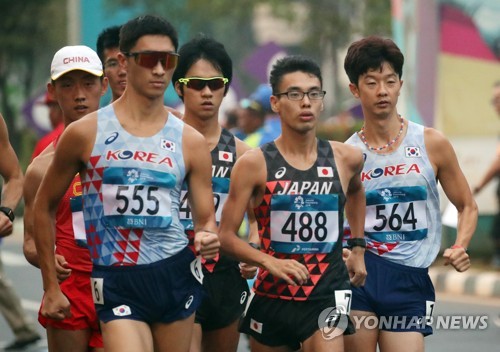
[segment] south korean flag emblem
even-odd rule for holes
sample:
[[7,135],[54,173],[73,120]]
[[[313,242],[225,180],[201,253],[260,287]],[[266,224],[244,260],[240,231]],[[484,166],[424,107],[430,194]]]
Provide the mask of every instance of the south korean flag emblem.
[[406,147],[405,148],[405,156],[408,158],[420,158],[421,156],[420,148],[418,147],[414,147],[408,146]]
[[161,145],[160,145],[162,149],[167,150],[171,152],[175,152],[176,148],[175,143],[169,140],[165,139],[161,139]]

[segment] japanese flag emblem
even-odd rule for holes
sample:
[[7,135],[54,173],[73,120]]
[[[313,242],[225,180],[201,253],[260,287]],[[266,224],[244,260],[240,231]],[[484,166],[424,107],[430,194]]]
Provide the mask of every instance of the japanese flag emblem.
[[262,334],[263,323],[257,321],[253,319],[251,319],[250,324],[250,328],[256,332]]
[[224,151],[219,151],[219,159],[220,161],[233,162],[233,153]]
[[317,167],[318,177],[332,177],[334,176],[333,172],[333,168],[331,167]]

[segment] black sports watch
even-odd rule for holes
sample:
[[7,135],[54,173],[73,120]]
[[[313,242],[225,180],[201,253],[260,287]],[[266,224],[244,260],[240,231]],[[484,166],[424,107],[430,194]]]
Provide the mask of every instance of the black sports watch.
[[8,207],[0,206],[0,211],[6,215],[12,223],[14,221],[15,217],[15,215],[12,209]]
[[260,246],[257,244],[253,242],[248,242],[249,245],[255,249],[260,250]]
[[356,246],[364,248],[366,248],[366,240],[363,238],[350,238],[348,239],[347,240],[347,247],[351,249]]

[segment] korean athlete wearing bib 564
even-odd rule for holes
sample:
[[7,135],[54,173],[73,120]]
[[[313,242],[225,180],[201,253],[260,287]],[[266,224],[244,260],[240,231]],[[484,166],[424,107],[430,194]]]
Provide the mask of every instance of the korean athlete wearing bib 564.
[[[349,275],[353,285],[362,285],[365,280],[363,227],[365,203],[365,195],[360,179],[362,157],[360,149],[337,142],[316,139],[316,127],[319,115],[323,108],[322,76],[318,65],[309,59],[298,56],[291,56],[279,60],[272,68],[270,79],[272,90],[271,107],[281,117],[282,135],[272,142],[247,152],[238,159],[232,171],[229,195],[223,210],[220,231],[222,248],[242,261],[261,267],[254,287],[255,295],[246,312],[240,330],[250,335],[252,351],[294,351],[301,347],[304,352],[343,351],[343,333],[354,332],[348,317],[351,296]],[[261,250],[254,249],[235,236],[248,203],[253,204],[259,230]],[[347,217],[353,225],[353,232],[358,244],[353,250],[353,255],[345,265],[342,259],[342,232],[344,209]]]
[[406,120],[398,114],[396,106],[402,83],[403,54],[391,40],[377,37],[369,37],[351,44],[345,59],[345,69],[350,80],[350,90],[354,97],[360,100],[364,117],[364,127],[348,139],[346,143],[362,148],[366,160],[361,177],[366,193],[366,209],[365,232],[367,247],[365,258],[368,274],[365,287],[353,288],[352,315],[377,317],[382,323],[376,329],[361,325],[355,335],[346,338],[347,349],[359,351],[376,351],[377,342],[381,351],[398,351],[403,346],[412,346],[412,351],[424,351],[424,336],[432,333],[432,327],[425,322],[432,314],[435,298],[434,289],[427,270],[439,252],[441,237],[441,222],[437,183],[441,182],[443,189],[450,200],[459,210],[458,232],[455,244],[444,252],[445,263],[451,265],[459,272],[467,270],[471,264],[466,249],[475,229],[477,220],[477,207],[450,142],[438,131]]
[[188,241],[179,218],[179,206],[181,186],[185,180],[193,191],[190,198],[193,213],[196,251],[209,260],[217,255],[219,244],[216,232],[212,190],[210,182],[211,172],[210,156],[207,144],[203,136],[171,114],[163,104],[163,95],[177,63],[177,33],[168,21],[156,16],[141,16],[126,23],[121,29],[119,61],[127,70],[127,86],[121,98],[106,107],[91,114],[69,126],[61,137],[53,160],[43,180],[35,202],[35,228],[42,229],[36,239],[45,291],[42,314],[53,319],[63,319],[69,312],[69,303],[57,284],[53,260],[51,214],[75,173],[80,172],[83,192],[83,211],[88,246],[93,264],[91,283],[94,301],[102,332],[105,350],[116,351],[188,351],[193,327],[194,313],[202,299],[202,288],[191,272],[190,263],[196,258],[187,246]]

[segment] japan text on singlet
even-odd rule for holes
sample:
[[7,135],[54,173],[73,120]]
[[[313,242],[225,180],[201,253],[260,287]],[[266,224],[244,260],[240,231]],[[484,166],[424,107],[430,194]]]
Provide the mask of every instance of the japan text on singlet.
[[433,262],[440,249],[441,235],[441,223],[439,197],[434,171],[428,157],[424,141],[424,126],[409,121],[407,133],[397,150],[390,154],[377,154],[367,149],[356,132],[345,142],[361,148],[364,154],[365,162],[361,178],[366,194],[366,208],[365,237],[367,241],[367,250],[391,261],[408,266],[426,268]]
[[122,127],[115,115],[111,104],[98,111],[97,133],[94,147],[86,167],[86,173],[81,175],[84,199],[83,208],[88,245],[93,263],[101,266],[149,264],[173,256],[185,247],[188,241],[179,219],[179,201],[181,186],[185,176],[185,168],[182,149],[183,122],[169,113],[167,122],[161,131],[150,137],[137,137],[130,134]]
[[341,238],[345,197],[341,187],[332,149],[328,141],[318,140],[317,159],[311,168],[304,171],[296,169],[287,163],[273,142],[261,146],[265,158],[267,170],[266,190],[260,205],[254,209],[259,228],[262,251],[281,259],[294,259],[307,266],[311,278],[302,286],[291,286],[281,279],[275,277],[266,270],[260,270],[254,287],[256,294],[288,300],[303,300],[320,299],[333,296],[336,282],[346,282],[348,287],[348,275],[341,256]]
[[[231,172],[237,157],[235,136],[223,127],[218,143],[211,152],[212,164],[212,187],[214,199],[215,214],[217,225],[219,225],[223,207],[228,195]],[[184,227],[189,239],[190,248],[194,251],[194,228],[191,209],[188,200],[188,190],[187,183],[184,182],[181,193],[181,205],[179,211],[181,222]],[[203,267],[210,272],[227,267],[229,265],[237,265],[237,262],[226,257],[218,255],[215,259],[209,260],[202,259]]]

